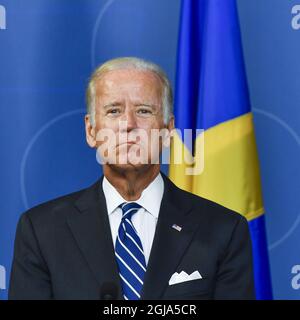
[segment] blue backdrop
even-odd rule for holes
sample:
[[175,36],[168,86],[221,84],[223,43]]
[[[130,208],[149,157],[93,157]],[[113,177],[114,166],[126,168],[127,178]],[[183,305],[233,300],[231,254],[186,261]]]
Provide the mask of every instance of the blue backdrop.
[[[25,1],[9,0],[0,0],[0,135],[1,151],[0,184],[0,299],[6,299],[11,264],[16,223],[21,213],[27,209],[41,202],[85,187],[94,182],[101,173],[101,169],[96,162],[94,151],[90,150],[85,143],[83,117],[85,109],[84,93],[89,75],[96,65],[114,57],[128,55],[138,56],[152,60],[164,68],[174,84],[175,77],[177,40],[180,5],[180,0],[29,0]],[[255,122],[261,168],[266,214],[267,229],[274,297],[282,299],[300,299],[300,266],[299,246],[300,240],[300,148],[300,89],[300,65],[299,61],[300,41],[300,31],[295,26],[296,14],[291,10],[300,0],[250,0],[237,0],[238,4],[246,67]]]

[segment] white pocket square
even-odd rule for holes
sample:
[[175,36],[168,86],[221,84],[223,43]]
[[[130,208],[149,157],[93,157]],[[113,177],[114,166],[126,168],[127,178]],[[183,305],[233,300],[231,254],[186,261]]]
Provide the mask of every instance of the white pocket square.
[[169,285],[172,285],[184,282],[193,280],[202,279],[202,277],[198,270],[195,271],[189,275],[184,271],[182,271],[179,273],[175,272],[171,277],[169,281]]

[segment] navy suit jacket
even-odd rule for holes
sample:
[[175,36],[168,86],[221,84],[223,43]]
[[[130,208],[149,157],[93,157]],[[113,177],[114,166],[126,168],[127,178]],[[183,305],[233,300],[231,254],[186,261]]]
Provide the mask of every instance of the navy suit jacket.
[[[142,299],[255,299],[251,245],[247,221],[244,217],[220,205],[177,188],[167,177],[162,174],[165,186],[159,216],[141,295]],[[108,283],[113,283],[116,289],[115,298],[122,299],[121,287],[106,206],[106,203],[102,188],[102,178],[89,188],[64,196],[37,206],[24,213],[19,220],[16,234],[13,263],[9,289],[9,299],[102,299],[101,289]],[[173,273],[184,271],[188,274],[198,270],[203,278],[170,285],[169,280]],[[181,231],[172,228],[173,223],[181,226]]]

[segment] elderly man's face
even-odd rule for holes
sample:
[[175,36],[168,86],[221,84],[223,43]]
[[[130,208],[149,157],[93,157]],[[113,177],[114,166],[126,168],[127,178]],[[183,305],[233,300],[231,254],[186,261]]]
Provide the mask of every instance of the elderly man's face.
[[[158,131],[152,129],[161,129],[166,127],[163,120],[163,112],[161,102],[162,88],[161,81],[157,75],[149,71],[145,71],[132,69],[120,69],[105,73],[96,83],[96,101],[95,128],[96,146],[102,158],[106,158],[106,162],[113,163],[124,166],[140,165],[153,162],[153,159],[157,160],[161,147],[159,141],[154,133]],[[103,136],[114,135],[116,139],[103,139]]]

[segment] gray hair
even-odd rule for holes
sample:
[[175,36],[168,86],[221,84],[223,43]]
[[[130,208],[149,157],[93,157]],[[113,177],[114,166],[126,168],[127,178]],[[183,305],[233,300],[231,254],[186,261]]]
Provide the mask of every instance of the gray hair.
[[95,122],[95,113],[96,95],[95,82],[105,73],[109,71],[121,69],[135,69],[145,71],[150,71],[154,73],[158,76],[162,83],[162,104],[164,124],[168,124],[170,118],[173,114],[173,97],[171,85],[169,80],[164,71],[157,65],[153,63],[140,58],[132,57],[123,57],[119,58],[113,59],[107,61],[99,66],[93,73],[90,78],[87,88],[86,93],[87,112],[91,117],[91,122],[93,126]]

